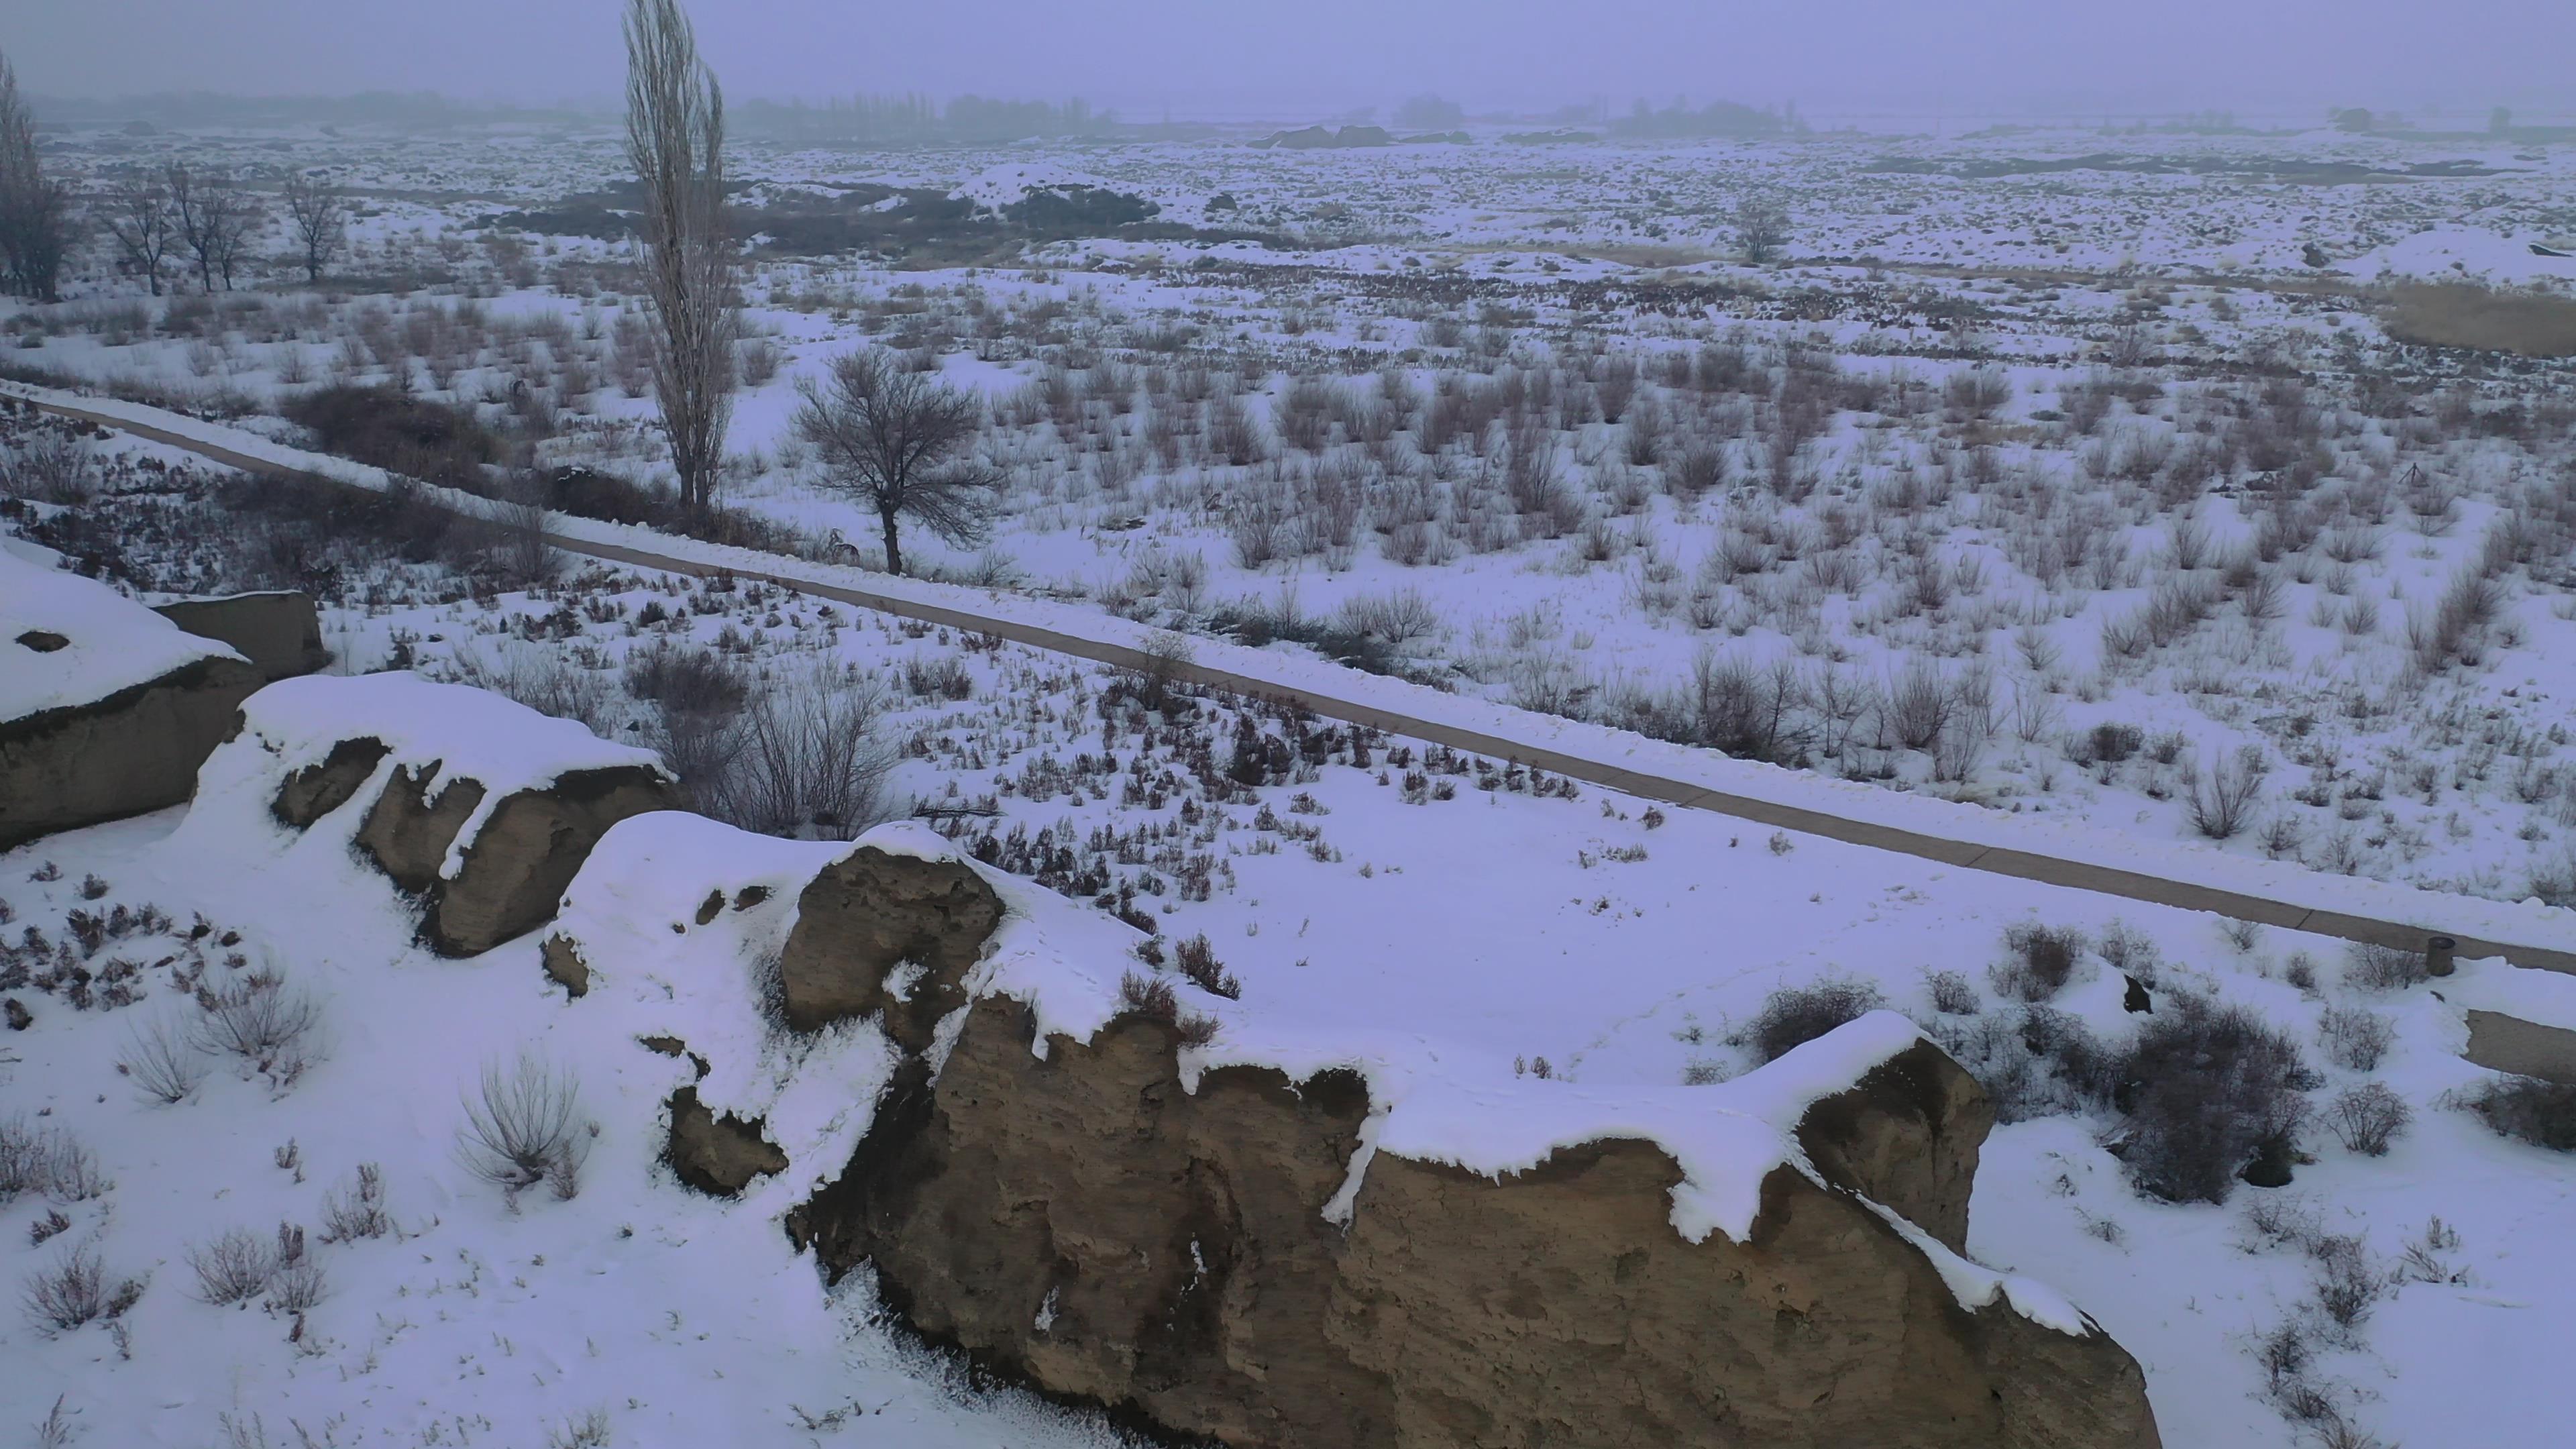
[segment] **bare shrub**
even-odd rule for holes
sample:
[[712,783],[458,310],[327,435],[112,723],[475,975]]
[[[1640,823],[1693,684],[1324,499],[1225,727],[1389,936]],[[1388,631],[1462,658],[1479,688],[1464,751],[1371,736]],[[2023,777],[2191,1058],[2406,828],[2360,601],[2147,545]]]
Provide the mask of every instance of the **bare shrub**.
[[2394,1024],[2388,1016],[2364,1008],[2328,1006],[2320,1017],[2319,1036],[2330,1061],[2346,1069],[2365,1072],[2374,1070],[2395,1038]]
[[2102,1072],[2104,1052],[2084,1026],[2070,1015],[2042,1006],[2027,1006],[1997,1014],[1935,1019],[1934,1037],[1985,1089],[2000,1124],[2072,1112],[2091,1091]]
[[902,671],[906,693],[917,699],[943,699],[953,702],[965,701],[973,696],[975,684],[973,674],[959,657],[953,654],[941,654],[933,658],[915,654],[906,658]]
[[2368,1250],[2367,1244],[2357,1236],[2329,1235],[2314,1240],[2309,1249],[2313,1267],[2315,1300],[2320,1313],[2348,1338],[2361,1326],[2387,1287],[2387,1277]]
[[606,671],[587,668],[558,650],[509,642],[498,644],[495,658],[468,644],[460,644],[452,653],[449,673],[456,682],[495,692],[548,716],[577,721],[606,738],[617,726],[613,678]]
[[1980,1007],[1979,997],[1973,985],[1962,972],[1945,970],[1929,974],[1928,982],[1935,1011],[1947,1015],[1975,1015]]
[[23,1118],[0,1119],[0,1205],[30,1192],[69,1203],[97,1198],[111,1187],[94,1151],[61,1127],[31,1127]]
[[543,1182],[554,1186],[558,1197],[570,1198],[566,1185],[576,1185],[592,1129],[579,1118],[579,1085],[569,1073],[532,1055],[522,1055],[511,1069],[488,1064],[481,1075],[479,1095],[465,1100],[467,1120],[459,1135],[459,1150],[470,1172],[512,1195]]
[[1121,980],[1121,1013],[1173,1025],[1182,1045],[1203,1046],[1213,1040],[1221,1027],[1212,1016],[1180,1010],[1177,994],[1168,980],[1129,971]]
[[273,973],[253,974],[200,997],[201,1013],[194,1023],[194,1041],[202,1051],[234,1055],[265,1070],[297,1054],[320,1019],[320,1005],[302,989],[291,987]]
[[2412,1111],[2402,1098],[2384,1085],[2374,1082],[2353,1087],[2337,1095],[2326,1108],[2324,1120],[2346,1149],[2366,1156],[2382,1156],[2412,1122]]
[[84,1245],[70,1249],[53,1265],[31,1274],[24,1285],[23,1301],[30,1318],[40,1326],[58,1332],[72,1330],[91,1322],[104,1312],[107,1296],[105,1268],[93,1249]]
[[[578,1419],[567,1419],[560,1425],[548,1429],[547,1449],[607,1449],[611,1441],[611,1426],[607,1411],[594,1408]],[[837,1419],[840,1410],[831,1415],[808,1419],[807,1428],[824,1427],[823,1418]]]
[[1179,1011],[1177,994],[1170,981],[1131,971],[1123,976],[1121,984],[1121,1011],[1157,1021],[1170,1022],[1176,1020]]
[[2384,320],[2389,335],[2403,341],[2435,346],[2507,351],[2530,357],[2576,356],[2576,302],[2532,291],[2496,289],[2469,282],[2406,284],[2394,290],[2394,305]]
[[318,1305],[327,1294],[327,1276],[320,1262],[310,1257],[299,1257],[280,1267],[272,1279],[268,1296],[268,1306],[279,1312],[301,1315]]
[[120,1057],[118,1068],[146,1099],[171,1106],[188,1099],[202,1082],[208,1068],[198,1048],[178,1024],[164,1018],[134,1029],[127,1051]]
[[2063,989],[2086,948],[2086,935],[2072,927],[2049,927],[2027,922],[2008,927],[2004,939],[2011,958],[1990,968],[1989,979],[1999,993],[2019,1001],[2034,1003],[2050,1001]]
[[738,726],[738,739],[721,769],[692,787],[702,809],[741,828],[773,835],[849,839],[886,816],[884,785],[896,757],[879,728],[886,704],[882,685],[876,678],[824,663],[753,693]]
[[523,474],[514,479],[499,504],[499,534],[504,568],[509,579],[521,588],[532,588],[553,576],[561,560],[547,536],[548,515],[546,483],[532,474]]
[[2475,663],[2480,651],[2478,642],[2502,610],[2504,598],[2502,585],[2473,566],[2461,571],[2430,613],[2411,612],[2407,626],[2408,641],[2417,668],[2427,673],[2438,672],[2452,662]]
[[2458,1094],[2457,1104],[2477,1114],[2495,1133],[2537,1146],[2560,1152],[2576,1152],[2576,1084],[2565,1084],[2518,1076],[2498,1076]]
[[2348,948],[2344,979],[2347,984],[2366,991],[2387,992],[2404,989],[2430,980],[2429,969],[2423,951],[2375,943],[2355,943]]
[[2217,841],[2232,838],[2246,826],[2261,792],[2266,765],[2258,747],[2249,746],[2204,768],[2195,768],[2186,773],[2187,794],[2186,805],[2191,822],[2203,836]]
[[1918,658],[1888,685],[1884,698],[1883,719],[1886,730],[1896,743],[1911,750],[1930,750],[1937,746],[1950,727],[1955,696],[1950,682],[1937,667]]
[[1179,942],[1175,951],[1175,969],[1185,978],[1209,993],[1229,999],[1240,999],[1242,985],[1216,958],[1209,940],[1203,933]]
[[2303,1380],[2313,1356],[2313,1346],[2308,1325],[2295,1318],[2284,1321],[2256,1344],[2255,1356],[2266,1377],[2268,1391],[2277,1395]]
[[386,1236],[395,1230],[385,1203],[385,1189],[379,1165],[365,1162],[357,1167],[352,1185],[326,1195],[322,1208],[323,1243],[340,1243]]
[[237,1227],[226,1232],[210,1243],[188,1249],[186,1256],[198,1279],[198,1296],[210,1305],[225,1306],[253,1298],[265,1291],[281,1265],[275,1238]]
[[1340,612],[1344,629],[1378,638],[1390,648],[1401,648],[1404,644],[1439,633],[1442,623],[1435,607],[1418,589],[1407,587],[1380,594],[1354,596],[1345,602]]
[[0,458],[0,491],[37,502],[73,506],[88,502],[98,483],[89,452],[73,437],[48,430],[31,430],[15,440],[11,454]]
[[624,674],[625,689],[636,698],[659,705],[664,710],[686,713],[730,715],[740,711],[750,690],[740,670],[721,654],[709,649],[662,640],[628,654]]
[[2240,1169],[2261,1168],[2285,1181],[2306,1109],[2304,1093],[2317,1080],[2301,1061],[2296,1043],[2245,1007],[2218,1005],[2184,992],[2172,996],[2109,1068],[2106,1094],[2115,1106],[2126,1102],[2127,1132],[2118,1149],[2134,1185],[2150,1196],[2173,1202],[2224,1202]]
[[1843,978],[1828,978],[1803,987],[1781,988],[1767,997],[1761,1010],[1737,1037],[1749,1047],[1760,1062],[1767,1063],[1883,1005],[1883,996],[1874,984]]
[[742,343],[740,350],[740,376],[747,386],[757,388],[765,386],[776,378],[783,361],[782,351],[776,344],[764,338],[753,338]]
[[2428,1283],[2456,1283],[2464,1281],[2465,1275],[2451,1266],[2443,1255],[2458,1251],[2462,1243],[2461,1235],[2437,1216],[2432,1216],[2422,1234],[2405,1245],[2397,1274],[2401,1280]]

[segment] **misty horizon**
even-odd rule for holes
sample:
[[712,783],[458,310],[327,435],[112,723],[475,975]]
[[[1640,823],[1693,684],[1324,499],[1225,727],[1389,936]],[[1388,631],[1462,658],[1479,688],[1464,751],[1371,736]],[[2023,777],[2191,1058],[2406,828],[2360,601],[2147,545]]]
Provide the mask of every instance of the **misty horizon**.
[[[1570,27],[1563,12],[1514,0],[1473,6],[1449,0],[1377,8],[1336,0],[1298,10],[1229,14],[1218,24],[1176,0],[1113,0],[868,16],[782,0],[699,7],[700,45],[730,98],[816,104],[860,94],[1086,101],[1129,122],[1388,118],[1408,97],[1436,93],[1475,115],[1531,117],[1589,104],[1620,115],[1634,102],[1795,107],[1819,124],[1939,116],[2135,119],[2211,110],[2297,121],[2341,104],[2469,117],[2501,104],[2537,116],[2576,111],[2576,95],[2553,60],[2576,45],[2576,11],[2519,0],[2456,7],[2332,6],[2305,0],[2227,7],[2201,0],[2161,8],[2151,28],[2040,0],[1929,8],[1872,0],[1820,14],[1758,4],[1692,9],[1646,0],[1610,0]],[[376,3],[274,0],[225,21],[184,0],[95,0],[0,20],[0,43],[32,93],[58,101],[121,101],[187,92],[264,99],[432,93],[472,106],[614,110],[624,61],[613,0],[461,0],[434,13]]]

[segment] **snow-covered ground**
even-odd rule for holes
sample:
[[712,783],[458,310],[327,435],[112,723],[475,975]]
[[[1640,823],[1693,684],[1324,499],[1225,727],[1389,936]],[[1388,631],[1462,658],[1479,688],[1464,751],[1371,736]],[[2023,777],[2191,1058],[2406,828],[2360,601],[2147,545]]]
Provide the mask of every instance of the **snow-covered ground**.
[[[983,450],[1013,476],[990,551],[919,548],[937,566],[1109,624],[1302,637],[1456,693],[1697,739],[1742,714],[1697,689],[1794,691],[1787,732],[1738,748],[1881,786],[2138,837],[2142,849],[2233,852],[2480,897],[2491,912],[2570,879],[2568,410],[2561,364],[2428,353],[2390,340],[2370,283],[2452,276],[2557,288],[2570,150],[2328,137],[2023,136],[1686,147],[1477,145],[1344,154],[1147,145],[1045,153],[752,153],[743,169],[773,189],[879,183],[1003,206],[1072,183],[1144,195],[1180,224],[1274,236],[1067,240],[1007,268],[764,257],[746,288],[781,370],[739,398],[730,499],[815,534],[871,532],[816,481],[788,431],[794,383],[862,339],[911,350],[994,401]],[[1971,1222],[1973,1256],[2066,1294],[2139,1358],[2168,1444],[2291,1445],[2297,1389],[2385,1443],[2553,1444],[2548,1384],[2576,1311],[2557,1207],[2576,1180],[2570,1158],[2497,1137],[2449,1096],[2492,1078],[2458,1059],[2472,1003],[2576,1024],[2560,984],[2477,961],[2448,983],[2371,987],[2337,944],[1766,831],[1209,698],[1154,719],[1110,672],[782,593],[591,568],[530,589],[469,542],[314,536],[164,447],[93,440],[101,497],[24,505],[6,528],[92,554],[137,591],[319,581],[338,672],[397,667],[490,683],[621,743],[666,743],[672,719],[628,682],[655,650],[708,649],[757,692],[847,665],[884,684],[892,805],[924,800],[978,859],[1187,939],[1202,934],[1243,988],[1220,1043],[1329,1042],[1464,1103],[1556,1121],[1602,1101],[1690,1101],[1755,1065],[1747,1033],[1775,991],[1839,979],[1924,1024],[2019,1104],[1985,1149]],[[634,1048],[638,1020],[548,987],[531,937],[462,963],[426,956],[398,897],[326,838],[299,842],[219,793],[186,810],[57,837],[0,857],[1,922],[33,1020],[0,1040],[0,1119],[83,1143],[97,1171],[0,1206],[14,1282],[84,1250],[142,1294],[111,1328],[0,1323],[0,1422],[31,1428],[57,1403],[82,1443],[1103,1443],[1110,1431],[1075,1414],[967,1386],[874,1321],[862,1281],[827,1291],[778,1226],[810,1181],[774,1181],[729,1205],[686,1192],[653,1159],[675,1063]],[[13,311],[6,360],[49,376],[214,406],[288,443],[305,435],[262,414],[327,381],[403,381],[527,437],[544,460],[653,472],[615,243],[494,226],[614,179],[611,137],[460,143],[252,137],[69,140],[56,152],[97,179],[162,154],[327,165],[366,198],[351,275],[406,276],[401,288],[144,299],[135,280],[92,277],[61,307]],[[2054,1011],[2114,1047],[2138,1029],[2124,982],[2259,1013],[2314,1071],[2294,1182],[2209,1205],[2141,1196],[2117,1107],[2010,1073],[2013,1041],[2060,1030],[1992,974],[2029,924],[2082,933]],[[477,1074],[533,1049],[570,1071],[599,1130],[578,1198],[505,1201],[456,1156]],[[198,973],[277,972],[321,1013],[306,1060],[217,1066],[178,1104],[148,1100],[130,1067]],[[864,1040],[784,1044],[745,1017],[727,1091],[801,1083],[775,1120],[814,1144],[848,1140],[874,1079]],[[325,1292],[301,1313],[202,1302],[190,1250],[299,1223]],[[2384,1157],[2345,1149],[2327,1115],[2375,1081],[2413,1116]],[[1728,216],[1748,188],[1789,201],[1787,262],[1742,263]],[[395,1234],[322,1244],[326,1193],[346,1199],[378,1163]],[[2239,769],[2255,803],[2231,839],[2202,840],[2190,802]],[[2369,1285],[2352,1325],[2333,1325],[2317,1284],[2358,1262]],[[2260,1349],[2286,1323],[2313,1362],[2273,1383]],[[2492,588],[2462,631],[2432,631],[2461,578]],[[2338,1048],[2360,1011],[2391,1036],[2374,1067]],[[1515,455],[1551,455],[1553,491],[1514,499]],[[2157,169],[2024,168],[2094,153],[2161,156]],[[1243,729],[1282,746],[1238,774]],[[1942,719],[1911,744],[1904,699]]]
[[[2253,1353],[2264,1334],[2317,1316],[2310,1256],[2250,1225],[2253,1203],[2295,1203],[2275,1236],[2358,1237],[2385,1276],[2437,1215],[2458,1237],[2434,1282],[2381,1283],[2357,1331],[2318,1339],[2309,1372],[2354,1423],[2394,1442],[2440,1442],[2474,1410],[2480,1443],[2548,1443],[2541,1382],[2575,1301],[2549,1210],[2576,1173],[2563,1157],[2499,1139],[2443,1097],[2488,1075],[2460,1061],[2463,1001],[2539,997],[2499,963],[2471,963],[2436,995],[2350,984],[2335,943],[1968,873],[1512,773],[1380,737],[1357,765],[1346,738],[1248,788],[1223,775],[1240,723],[1292,739],[1293,723],[1207,699],[1169,726],[1145,722],[1115,676],[1053,657],[819,606],[771,590],[594,572],[542,592],[440,601],[419,570],[381,566],[325,626],[345,670],[379,666],[398,648],[423,670],[532,682],[560,666],[603,687],[566,689],[611,737],[649,735],[650,708],[617,686],[619,660],[690,641],[781,679],[817,655],[856,665],[894,690],[895,798],[946,804],[960,845],[1081,899],[1119,899],[1171,941],[1202,934],[1243,989],[1217,1050],[1313,1042],[1415,1077],[1430,1101],[1542,1123],[1707,1089],[1754,1064],[1741,1038],[1776,989],[1847,979],[1940,1032],[2019,1019],[1991,973],[2015,924],[2073,927],[2090,943],[2052,1007],[2111,1041],[2133,1030],[2118,962],[2168,1009],[2191,994],[2251,1008],[2301,1045],[2318,1107],[2366,1080],[2391,1087],[2415,1118],[2386,1157],[2355,1155],[2315,1122],[2290,1189],[2238,1189],[2227,1207],[2143,1200],[2106,1147],[2118,1124],[2101,1110],[2048,1111],[1997,1130],[1978,1179],[1970,1249],[1985,1263],[2063,1291],[2141,1359],[2169,1443],[2289,1444]],[[293,841],[251,796],[218,787],[188,810],[44,840],[0,859],[14,930],[70,943],[72,911],[141,921],[84,959],[132,961],[119,997],[21,989],[36,1018],[7,1042],[10,1109],[87,1146],[108,1189],[21,1196],[0,1226],[16,1239],[58,1212],[69,1225],[23,1253],[22,1274],[86,1247],[145,1290],[115,1331],[6,1325],[10,1416],[32,1424],[60,1397],[93,1442],[204,1442],[228,1415],[345,1444],[571,1439],[600,1411],[615,1443],[717,1432],[744,1443],[854,1442],[883,1428],[834,1411],[896,1416],[905,1443],[1097,1442],[1102,1429],[1013,1399],[967,1392],[870,1321],[863,1285],[827,1292],[778,1227],[811,1179],[769,1183],[735,1206],[695,1197],[655,1164],[660,1103],[684,1068],[633,1046],[654,1020],[548,987],[531,937],[462,963],[422,954],[400,899],[326,832]],[[218,1067],[180,1104],[151,1102],[118,1063],[196,1008],[170,973],[274,971],[319,1005],[318,1049],[289,1073]],[[458,1160],[455,1138],[480,1069],[532,1050],[572,1072],[601,1131],[574,1201],[524,1194],[515,1211]],[[729,1043],[727,1092],[795,1080],[772,1120],[823,1143],[854,1133],[882,1061],[863,1044],[771,1040],[719,977],[693,1012]],[[310,1228],[328,1294],[303,1315],[202,1303],[188,1254],[236,1226],[269,1235],[280,1218]],[[349,1193],[359,1163],[378,1163],[399,1238],[318,1244],[325,1193]],[[2371,1073],[2330,1065],[2318,1034],[2328,1009],[2376,1012],[2394,1039]],[[1938,972],[1964,977],[1978,1016],[1939,1014],[1929,993]],[[631,926],[651,904],[630,895],[575,906]],[[736,849],[717,868],[728,883],[772,868]],[[685,852],[635,872],[638,892],[687,865]],[[824,847],[779,844],[781,873]],[[714,945],[701,967],[743,960]]]
[[[2220,850],[2503,900],[2576,898],[2576,775],[2561,758],[2576,612],[2567,595],[2569,406],[2561,364],[2472,361],[2391,341],[2384,283],[2467,279],[2567,293],[2576,262],[2532,250],[2565,230],[2568,146],[2306,134],[2207,137],[2018,132],[1944,140],[1849,136],[1754,144],[1445,145],[1295,154],[1216,144],[882,153],[747,149],[740,166],[770,203],[865,196],[871,217],[950,197],[989,224],[1032,199],[1112,191],[1151,201],[1165,230],[1038,243],[1020,266],[946,265],[985,233],[907,233],[899,262],[758,252],[745,289],[761,370],[736,399],[729,498],[808,532],[873,540],[873,518],[824,487],[790,425],[798,385],[853,345],[896,346],[993,402],[982,452],[1012,477],[988,548],[911,541],[917,561],[1180,627],[1306,639],[1459,691],[1671,735],[1843,776],[2176,841],[2224,829]],[[289,160],[349,183],[360,201],[345,271],[392,287],[142,299],[132,278],[92,278],[60,307],[17,311],[10,361],[60,379],[259,414],[329,383],[399,383],[529,435],[541,460],[661,475],[621,243],[583,235],[621,164],[608,136],[569,135],[556,145],[251,136],[65,139],[58,154],[102,185],[167,152],[264,176]],[[1744,265],[1731,218],[1746,195],[1787,204],[1785,261]],[[2247,804],[2222,823],[2192,808],[2245,774]]]

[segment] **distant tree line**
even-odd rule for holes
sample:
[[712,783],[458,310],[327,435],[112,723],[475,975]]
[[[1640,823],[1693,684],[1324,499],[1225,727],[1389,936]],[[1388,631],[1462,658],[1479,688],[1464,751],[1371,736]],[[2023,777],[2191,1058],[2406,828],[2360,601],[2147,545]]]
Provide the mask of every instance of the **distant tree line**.
[[1805,131],[1804,122],[1798,117],[1794,102],[1784,110],[1759,109],[1721,99],[1693,111],[1679,100],[1661,109],[1654,109],[1642,97],[1635,102],[1629,115],[1610,123],[1615,135],[1645,138],[1671,138],[1729,136],[1771,136]]
[[737,108],[738,131],[744,135],[795,141],[836,141],[875,144],[990,144],[1035,136],[1054,138],[1106,135],[1118,129],[1114,111],[1095,111],[1079,97],[1062,103],[996,100],[966,94],[942,104],[924,94],[897,96],[856,96],[813,105],[802,102],[751,101]]

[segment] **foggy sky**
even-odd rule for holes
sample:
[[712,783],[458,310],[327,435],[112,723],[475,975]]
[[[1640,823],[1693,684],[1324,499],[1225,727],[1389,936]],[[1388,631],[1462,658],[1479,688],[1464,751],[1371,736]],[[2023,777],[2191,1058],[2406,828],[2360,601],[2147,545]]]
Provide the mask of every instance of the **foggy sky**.
[[[1632,96],[1798,103],[1811,115],[2044,108],[2089,115],[2211,107],[2290,115],[2331,103],[2459,111],[2503,103],[2547,113],[2576,112],[2576,4],[2568,0],[1821,0],[861,0],[689,0],[704,51],[732,97],[817,98],[863,91],[1058,99],[1078,95],[1132,118],[1320,114],[1435,90],[1476,110],[1541,107],[1600,97],[1623,109]],[[621,86],[620,0],[0,0],[0,44],[36,95],[109,96],[183,89],[266,95],[432,90],[472,100],[607,104]]]

